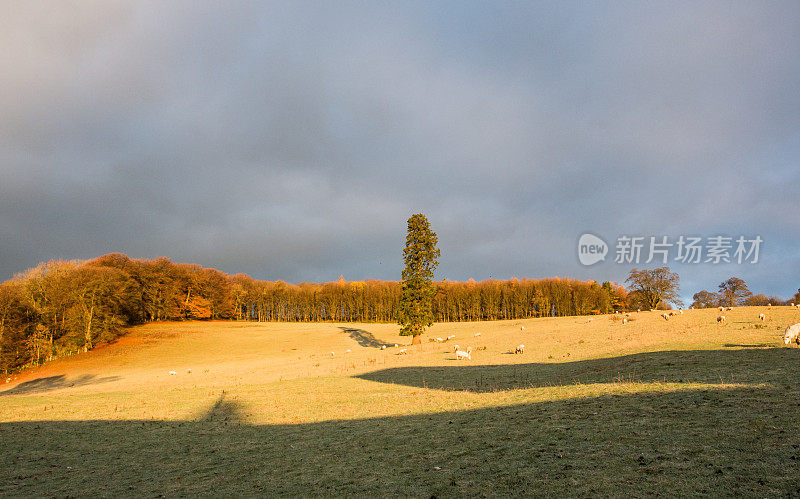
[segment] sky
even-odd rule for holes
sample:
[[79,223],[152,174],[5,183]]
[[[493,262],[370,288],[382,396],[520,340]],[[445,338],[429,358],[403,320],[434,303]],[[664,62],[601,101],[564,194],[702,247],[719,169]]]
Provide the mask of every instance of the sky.
[[[800,179],[800,2],[348,2],[8,1],[0,4],[0,281],[50,259],[87,259],[115,251],[146,259],[162,256],[261,279],[293,282],[400,278],[407,218],[424,212],[438,236],[441,256],[436,278],[449,280],[566,277],[623,282],[631,269],[660,267],[658,259],[646,264],[650,236],[674,242],[681,236],[762,238],[757,261],[681,263],[671,246],[667,265],[680,274],[684,298],[735,275],[746,280],[752,291],[788,298],[800,288],[800,219],[797,214]],[[607,258],[587,267],[579,261],[578,240],[583,233],[598,235],[607,245]],[[615,262],[617,242],[622,235],[645,238],[642,260]]]

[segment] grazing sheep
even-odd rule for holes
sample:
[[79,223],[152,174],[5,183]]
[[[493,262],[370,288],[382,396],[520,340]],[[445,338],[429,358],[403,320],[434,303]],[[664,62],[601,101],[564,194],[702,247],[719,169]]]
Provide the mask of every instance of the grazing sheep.
[[765,319],[765,315],[766,314],[763,313],[759,314],[758,318],[762,321],[766,320]]
[[454,352],[456,352],[460,350],[460,349],[459,345],[454,345]]
[[720,306],[719,309],[720,312],[724,311],[724,307]]
[[448,335],[447,340],[451,340],[456,338],[456,336],[457,335],[453,334],[449,336]]
[[381,345],[381,350],[385,350],[387,347],[386,345]]
[[329,352],[331,353],[331,356],[335,356],[335,352],[333,351]]
[[631,313],[627,312],[629,313],[625,313],[625,317],[631,317]]
[[402,355],[407,354],[407,350],[408,349],[404,348],[400,350],[399,350],[397,354],[398,355]]
[[481,334],[482,333],[478,332],[473,335],[476,337],[481,336]]
[[458,350],[455,352],[457,361],[458,360],[465,359],[467,359],[471,360],[471,347],[467,347],[467,350],[465,351]]
[[685,314],[684,313],[683,309],[679,309],[679,314],[681,315]]
[[587,321],[587,323],[591,323],[593,320],[593,318],[589,318]]
[[350,353],[351,351],[351,349],[347,349],[345,353]]
[[732,307],[727,307],[726,309],[727,311],[731,311],[732,309]]
[[627,318],[623,318],[622,320],[622,324],[627,324],[628,320]]
[[658,310],[654,309],[650,309],[651,312],[655,312]]
[[721,315],[716,318],[717,323],[721,323],[725,321],[726,319],[727,318],[723,315]]
[[398,344],[394,344],[395,349],[396,348],[400,346]]
[[169,371],[169,375],[177,375],[177,372],[175,371]]
[[436,337],[434,340],[435,342],[440,343],[444,342],[444,339],[440,337]]
[[521,344],[517,346],[515,350],[515,354],[523,354],[524,352],[524,344]]
[[524,331],[525,329],[524,325],[523,327],[522,325],[520,328],[521,331]]
[[665,320],[669,320],[669,315],[666,313],[662,313],[661,316]]
[[788,345],[792,342],[794,342],[800,345],[800,323],[797,323],[786,328],[785,333],[783,339],[785,344]]

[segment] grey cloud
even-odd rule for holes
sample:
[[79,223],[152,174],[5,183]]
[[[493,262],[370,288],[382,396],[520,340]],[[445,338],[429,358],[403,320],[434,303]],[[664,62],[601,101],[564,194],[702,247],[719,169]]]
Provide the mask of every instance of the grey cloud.
[[50,258],[87,258],[113,250],[139,257],[165,256],[264,278],[292,281],[399,277],[406,217],[419,210],[429,215],[444,250],[439,274],[450,279],[560,276],[623,280],[629,268],[609,263],[583,269],[574,254],[577,237],[587,229],[609,238],[621,234],[762,234],[766,241],[764,263],[750,267],[680,266],[686,289],[711,288],[730,274],[745,274],[756,290],[788,296],[798,284],[774,266],[800,267],[794,244],[800,227],[790,214],[799,191],[796,138],[800,129],[800,65],[794,51],[800,44],[800,10],[793,2],[758,5],[719,3],[595,4],[579,8],[554,4],[417,3],[360,5],[353,3],[82,3],[77,6],[28,3],[4,6],[0,21],[0,75],[0,278]]

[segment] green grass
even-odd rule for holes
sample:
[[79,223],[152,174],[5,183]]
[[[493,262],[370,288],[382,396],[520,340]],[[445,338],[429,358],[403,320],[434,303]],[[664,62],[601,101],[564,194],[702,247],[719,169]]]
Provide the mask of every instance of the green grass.
[[[759,309],[741,309],[741,323],[719,329],[702,310],[680,323],[642,314],[631,329],[599,317],[590,328],[572,318],[526,321],[526,354],[518,357],[505,352],[521,338],[517,323],[474,324],[457,333],[483,332],[469,341],[487,348],[476,352],[472,364],[452,360],[447,346],[429,344],[401,356],[354,343],[349,359],[327,358],[318,352],[349,345],[346,333],[319,326],[266,325],[251,338],[251,345],[263,340],[264,367],[248,355],[224,354],[218,345],[200,353],[195,341],[224,338],[225,325],[164,339],[164,355],[180,365],[176,352],[208,358],[208,371],[167,377],[150,367],[163,361],[158,344],[136,362],[114,349],[32,374],[0,394],[0,496],[389,495],[438,496],[525,495],[550,496],[800,496],[800,349],[779,347],[776,323],[762,329],[744,321]],[[395,342],[389,326],[360,325],[382,341]],[[293,336],[318,333],[320,345],[292,341]],[[120,359],[120,367],[99,369],[111,359]],[[175,326],[175,331],[204,327],[196,324]],[[590,330],[579,339],[573,333]]]

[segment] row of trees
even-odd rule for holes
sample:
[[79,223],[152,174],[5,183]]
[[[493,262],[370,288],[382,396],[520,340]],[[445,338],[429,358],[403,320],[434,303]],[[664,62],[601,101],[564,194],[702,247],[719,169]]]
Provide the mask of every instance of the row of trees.
[[775,296],[768,296],[764,294],[753,294],[749,289],[745,281],[736,277],[732,277],[718,285],[718,292],[711,292],[704,290],[694,294],[692,306],[695,308],[714,308],[720,306],[752,306],[783,305],[789,302],[798,303],[800,298],[800,288],[792,300],[787,301]]
[[[279,321],[390,322],[397,320],[403,292],[398,281],[346,281],[342,278],[335,282],[290,284],[280,281],[259,281],[242,274],[230,275],[197,265],[172,263],[169,259],[135,260],[121,254],[110,254],[86,262],[56,261],[44,263],[0,285],[0,371],[6,372],[54,358],[87,350],[118,335],[124,326],[152,321],[200,319]],[[462,321],[508,319],[610,312],[628,306],[626,289],[616,284],[554,278],[538,280],[522,279],[456,282],[434,281],[432,313],[435,321]]]

